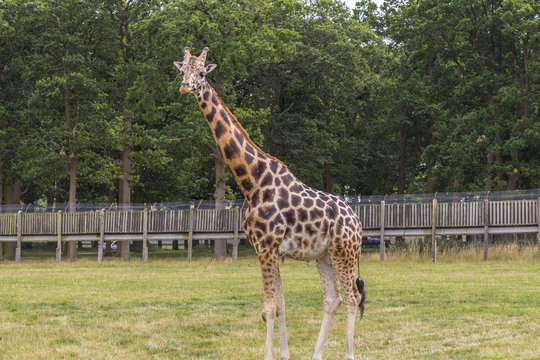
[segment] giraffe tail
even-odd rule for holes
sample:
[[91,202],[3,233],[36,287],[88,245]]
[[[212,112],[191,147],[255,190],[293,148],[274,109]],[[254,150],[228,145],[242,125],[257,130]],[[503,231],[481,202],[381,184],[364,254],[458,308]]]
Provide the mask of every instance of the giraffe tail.
[[363,318],[364,310],[365,293],[364,286],[364,281],[359,276],[356,280],[356,283],[357,289],[361,296],[361,299],[359,305],[360,312],[361,318]]

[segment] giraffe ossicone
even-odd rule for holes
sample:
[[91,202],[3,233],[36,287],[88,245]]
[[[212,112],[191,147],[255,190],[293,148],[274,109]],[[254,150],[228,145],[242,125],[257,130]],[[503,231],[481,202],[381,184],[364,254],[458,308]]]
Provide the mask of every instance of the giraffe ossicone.
[[356,214],[340,197],[311,188],[298,180],[280,160],[264,152],[250,139],[248,134],[206,80],[206,75],[216,68],[215,64],[205,65],[208,50],[206,46],[199,56],[192,56],[188,48],[184,48],[184,61],[173,63],[183,76],[180,92],[184,94],[193,93],[208,124],[222,156],[247,200],[249,206],[243,217],[242,226],[259,259],[264,293],[262,317],[266,324],[265,360],[273,359],[273,344],[274,322],[277,317],[281,359],[289,359],[285,319],[285,305],[279,268],[279,257],[284,256],[317,264],[323,290],[324,316],[312,360],[322,359],[322,353],[333,315],[342,301],[339,291],[338,280],[344,297],[347,316],[346,347],[345,359],[350,360],[354,358],[353,347],[355,318],[358,306],[362,311],[365,297],[363,280],[355,278],[355,270],[361,250],[362,226]]

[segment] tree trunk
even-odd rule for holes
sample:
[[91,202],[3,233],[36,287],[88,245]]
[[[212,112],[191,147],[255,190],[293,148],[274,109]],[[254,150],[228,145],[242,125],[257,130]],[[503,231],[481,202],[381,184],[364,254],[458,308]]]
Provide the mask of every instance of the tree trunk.
[[[77,183],[76,178],[77,162],[77,158],[73,150],[73,146],[77,123],[73,121],[70,102],[71,98],[71,95],[69,83],[66,83],[64,90],[65,110],[66,129],[68,133],[68,149],[70,161],[69,168],[70,179],[69,182],[69,203],[68,212],[76,212],[76,187]],[[67,250],[68,252],[69,260],[73,262],[77,260],[76,247],[76,242],[68,242]],[[69,72],[66,66],[64,66],[64,75],[67,76]]]
[[333,183],[332,175],[331,172],[331,168],[330,164],[325,163],[323,166],[323,175],[322,173],[323,181],[323,191],[327,192],[328,193],[332,193]]
[[[433,164],[426,164],[427,177],[426,190],[427,193],[433,193],[435,188],[435,184],[433,172]],[[434,79],[434,72],[437,56],[433,54],[430,54],[427,60],[428,66],[428,76],[430,79],[432,86],[435,86]],[[430,144],[434,144],[436,141],[433,130],[437,119],[437,114],[434,109],[430,109],[429,113],[432,124],[431,123],[430,135]]]
[[[128,210],[130,207],[130,201],[131,189],[129,181],[129,173],[131,166],[131,150],[130,146],[128,142],[124,143],[124,148],[122,156],[122,164],[123,174],[120,180],[119,193],[119,203],[123,211],[124,210]],[[123,241],[118,241],[117,246],[117,253],[120,257],[122,261],[130,261],[130,257],[129,240]],[[128,137],[131,124],[131,120],[126,120],[125,125],[125,131]]]
[[[525,120],[528,116],[529,100],[528,102],[529,85],[528,62],[528,37],[523,38],[523,52],[522,63],[524,75],[523,83],[524,91],[525,91],[521,106],[521,118]],[[518,165],[519,161],[520,149],[518,146],[514,146],[512,153],[512,164],[517,167],[511,171],[509,176],[508,185],[508,189],[512,190],[517,189],[518,185],[517,183],[519,171],[519,167]],[[523,124],[518,127],[518,132],[521,136],[524,130]]]
[[[123,174],[122,181],[122,202],[125,207],[130,208],[131,198],[130,172],[132,164],[131,153],[131,144],[128,140],[124,145],[123,160]],[[121,241],[121,257],[123,261],[130,261],[130,256],[129,241]],[[143,249],[143,241],[141,240],[139,241],[133,241],[133,251],[138,253],[142,253]],[[131,119],[125,123],[127,136],[131,136],[131,127],[132,123]],[[129,105],[128,110],[129,112]]]
[[11,188],[10,196],[8,200],[9,204],[18,206],[20,203],[22,195],[22,183],[20,179],[17,179],[13,184]]
[[[124,134],[125,138],[122,156],[122,177],[120,181],[119,192],[119,202],[124,209],[129,208],[131,201],[131,186],[130,181],[131,159],[131,145],[132,117],[130,104],[128,98],[128,94],[132,84],[129,64],[133,61],[131,47],[132,36],[130,27],[131,3],[119,2],[117,5],[115,17],[119,25],[119,37],[118,35],[120,49],[124,63],[124,68],[125,79],[124,86]],[[130,256],[129,241],[119,241],[117,251],[120,255],[121,261],[130,261]]]
[[400,132],[400,141],[399,158],[398,181],[398,194],[404,194],[406,185],[406,152],[407,138],[407,134],[405,130],[401,129]]
[[[398,194],[404,194],[406,185],[406,156],[407,134],[402,128],[400,131],[400,149],[399,158],[398,181]],[[396,236],[396,245],[403,247],[405,242],[404,241],[404,237],[400,236]],[[382,238],[381,241],[385,241]]]
[[[508,180],[507,189],[512,190],[518,189],[517,188],[517,178],[518,170],[516,167],[514,171],[514,169],[512,169],[509,175]],[[519,158],[519,147],[516,146],[513,148],[511,160],[512,158],[512,163],[515,164],[518,162]]]
[[[493,184],[493,172],[492,168],[495,163],[500,164],[501,160],[500,150],[495,153],[488,153],[487,157],[488,173],[488,179],[486,185],[486,190],[490,191],[498,189],[502,180],[502,172],[499,170],[496,171],[496,182],[497,183]],[[498,124],[495,119],[495,111],[491,110],[491,115],[492,119],[490,125],[490,126],[494,127],[498,127]],[[500,142],[501,136],[500,130],[497,130],[495,134],[495,142],[498,143]],[[493,99],[489,93],[489,105],[491,109],[493,107]]]
[[494,157],[493,153],[488,153],[487,156],[487,171],[486,190],[488,191],[492,191],[493,189],[492,178],[491,169],[494,162]]
[[[6,205],[19,205],[20,203],[22,193],[21,188],[22,184],[20,179],[17,179],[14,183],[6,185],[6,188],[4,193]],[[15,251],[17,246],[16,242],[3,242],[3,253],[4,259],[9,260],[15,260]],[[13,206],[12,212],[16,212],[16,206]]]
[[[502,170],[500,170],[500,165],[502,162],[502,154],[500,150],[496,152],[495,157],[495,163],[498,165],[497,168],[496,174],[498,181],[497,187],[499,191],[500,190],[502,185],[504,182],[504,175]],[[496,137],[497,143],[501,143],[502,142],[502,138],[501,131],[497,129],[496,133]],[[498,127],[498,123],[496,126]]]
[[3,194],[3,159],[1,153],[0,156],[0,213],[3,212],[3,207],[2,207],[4,203]]
[[[426,160],[426,170],[427,176],[426,189],[426,193],[434,193],[435,191],[435,177],[433,173],[434,167],[435,163],[436,165],[436,160],[434,159],[433,158],[429,164]],[[430,116],[433,122],[434,125],[437,117],[435,111],[431,110],[430,112]],[[430,144],[434,144],[436,141],[433,130],[431,130]]]
[[[68,212],[72,213],[76,212],[76,187],[77,183],[76,179],[77,159],[76,154],[70,153],[70,178],[69,199],[69,203]],[[68,244],[68,251],[69,261],[74,262],[77,260],[77,243],[71,240]]]
[[[129,139],[131,132],[132,121],[129,111],[129,106],[126,106],[126,113],[124,117],[124,134],[126,137],[122,154],[122,177],[119,184],[119,203],[122,210],[127,210],[130,208],[131,198],[130,172],[131,166],[131,147]],[[123,261],[130,261],[130,257],[129,240],[117,241],[117,254],[121,259]]]
[[[212,149],[215,161],[215,165],[216,187],[214,194],[215,201],[215,205],[216,209],[223,209],[225,206],[224,202],[226,193],[225,174],[225,164],[222,157],[221,153],[217,146],[212,146]],[[226,240],[216,240],[214,243],[214,247],[213,260],[223,260],[227,257]]]
[[426,193],[434,193],[435,187],[435,177],[433,174],[433,170],[432,166],[428,166],[427,169],[427,178],[426,189]]
[[[130,176],[131,160],[131,150],[130,145],[126,142],[124,145],[122,156],[122,177],[120,181],[119,191],[120,203],[127,208],[129,208],[130,202],[131,188],[129,180]],[[131,122],[126,121],[125,128],[126,135],[129,136],[128,132]]]

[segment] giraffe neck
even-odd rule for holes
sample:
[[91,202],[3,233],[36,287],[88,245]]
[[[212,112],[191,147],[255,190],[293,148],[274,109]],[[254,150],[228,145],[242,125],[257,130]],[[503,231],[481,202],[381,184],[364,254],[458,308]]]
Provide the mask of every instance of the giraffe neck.
[[275,176],[278,172],[282,174],[289,171],[285,165],[275,158],[267,154],[254,144],[245,130],[219,97],[216,91],[206,82],[195,96],[211,130],[217,145],[220,150],[226,164],[230,169],[237,183],[249,202],[255,193],[262,188],[273,184]]

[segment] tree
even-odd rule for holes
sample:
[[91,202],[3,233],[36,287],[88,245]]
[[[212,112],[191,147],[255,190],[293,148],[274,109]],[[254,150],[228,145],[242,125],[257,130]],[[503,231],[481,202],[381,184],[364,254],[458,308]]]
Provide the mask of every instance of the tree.
[[[402,56],[412,59],[408,64],[426,64],[414,70],[421,76],[414,84],[424,84],[412,93],[421,105],[432,125],[424,128],[432,130],[422,147],[422,161],[426,166],[428,190],[474,190],[484,188],[490,190],[513,189],[518,187],[518,177],[525,184],[530,182],[526,174],[536,172],[536,166],[522,163],[519,158],[526,155],[519,150],[528,142],[524,138],[524,124],[531,120],[529,112],[531,82],[529,60],[534,57],[534,46],[529,46],[529,34],[534,34],[540,23],[532,14],[538,14],[538,4],[529,1],[511,2],[457,1],[451,3],[433,0],[414,1],[386,1],[384,20],[386,34]],[[403,68],[397,72],[403,74],[407,68]],[[523,27],[516,25],[521,20]]]
[[[31,51],[37,35],[42,29],[37,21],[37,14],[34,8],[33,4],[22,1],[14,1],[7,3],[0,3],[0,204],[10,205],[6,211],[17,211],[20,207],[21,198],[28,187],[23,181],[24,169],[33,152],[33,147],[30,140],[35,133],[35,122],[28,116],[27,105],[27,99],[35,84],[34,70],[26,66],[33,55]],[[15,259],[15,243],[3,243],[3,252],[7,259]]]
[[[51,164],[56,163],[57,169],[65,168],[69,171],[58,171],[62,183],[62,174],[69,174],[68,185],[68,211],[76,212],[78,177],[78,173],[81,167],[81,160],[95,157],[85,142],[97,132],[102,121],[102,108],[99,103],[103,96],[98,80],[95,76],[97,55],[100,46],[98,33],[103,22],[98,8],[94,2],[64,1],[53,1],[47,3],[41,10],[39,19],[44,28],[35,45],[35,54],[31,66],[39,71],[39,76],[31,103],[36,118],[40,119],[41,143],[39,147],[43,156],[31,164],[29,171],[34,170],[50,171]],[[75,243],[69,242],[68,249],[70,260],[76,260]]]
[[[109,67],[110,85],[108,92],[110,99],[114,99],[116,118],[123,122],[123,130],[119,135],[122,145],[122,149],[119,155],[121,174],[118,186],[118,202],[122,208],[128,209],[131,202],[132,188],[139,182],[140,174],[139,169],[152,160],[160,161],[159,153],[147,159],[142,153],[149,153],[141,150],[142,144],[150,145],[154,143],[153,132],[146,126],[153,121],[156,110],[152,97],[148,95],[147,84],[143,81],[149,78],[153,70],[153,66],[147,63],[152,56],[144,41],[143,23],[159,8],[161,2],[152,0],[143,1],[125,0],[109,0],[103,2],[103,10],[109,14],[110,20],[110,31],[108,35],[115,39],[111,49],[111,62]],[[130,257],[128,241],[121,241],[119,245],[119,252],[122,260],[129,261]]]

